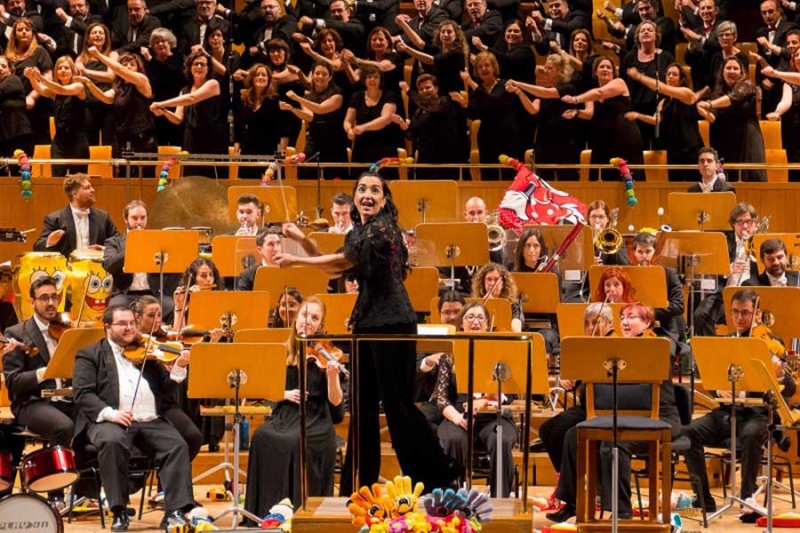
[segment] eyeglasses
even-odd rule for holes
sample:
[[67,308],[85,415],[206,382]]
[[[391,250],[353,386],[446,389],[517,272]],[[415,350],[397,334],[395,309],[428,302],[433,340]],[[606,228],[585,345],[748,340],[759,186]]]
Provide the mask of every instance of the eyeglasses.
[[111,325],[122,329],[135,328],[136,326],[136,322],[119,322],[117,323],[112,323]]
[[34,299],[40,302],[45,303],[46,303],[50,301],[56,302],[60,299],[58,294],[53,294],[51,295],[42,295],[38,297]]
[[467,315],[463,317],[463,320],[469,322],[475,322],[482,323],[486,322],[487,318],[485,316],[479,315]]
[[208,63],[204,62],[194,62],[196,63],[192,63],[192,67],[201,67],[205,68],[208,67]]
[[738,219],[740,220],[735,220],[734,223],[737,226],[751,226],[756,222],[752,219],[748,219],[744,220]]
[[628,322],[641,319],[641,317],[637,315],[624,315],[620,317],[620,322]]
[[607,216],[604,214],[601,214],[597,215],[590,215],[589,218],[591,220],[602,220],[607,219]]
[[738,317],[747,318],[753,315],[753,311],[733,309],[730,314],[734,317]]

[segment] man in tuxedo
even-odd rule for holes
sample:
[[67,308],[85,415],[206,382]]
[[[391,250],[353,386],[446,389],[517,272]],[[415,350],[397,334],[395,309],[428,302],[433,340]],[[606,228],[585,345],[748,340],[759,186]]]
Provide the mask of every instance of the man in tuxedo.
[[161,416],[161,396],[175,394],[174,384],[167,370],[160,364],[145,364],[142,370],[124,356],[124,350],[136,340],[137,326],[133,311],[123,306],[109,306],[102,317],[107,338],[77,352],[73,371],[74,399],[80,411],[76,424],[76,439],[84,437],[98,449],[99,468],[108,503],[113,515],[112,531],[126,531],[130,523],[127,515],[129,466],[132,446],[138,445],[154,453],[154,458],[159,467],[158,475],[165,494],[165,513],[161,529],[187,526],[184,513],[195,507],[192,493],[191,470],[188,447],[178,431]]
[[764,264],[765,268],[763,273],[749,279],[741,285],[745,286],[798,287],[798,276],[797,272],[787,271],[788,260],[787,251],[785,244],[781,239],[774,238],[763,241],[760,247],[759,253],[761,260]]
[[280,237],[277,233],[273,233],[269,231],[262,231],[256,238],[256,246],[261,258],[259,264],[253,266],[241,272],[236,281],[236,290],[243,291],[253,291],[256,272],[261,266],[270,266],[274,267],[279,266],[274,263],[274,256],[281,253],[281,244]]
[[5,335],[37,350],[37,355],[28,354],[20,345],[3,356],[3,369],[11,401],[11,409],[18,423],[41,435],[52,444],[69,447],[72,440],[74,427],[73,420],[76,415],[72,398],[66,397],[42,398],[42,390],[53,390],[68,386],[67,380],[44,379],[45,369],[56,349],[57,341],[48,332],[49,323],[57,317],[59,298],[57,291],[57,282],[53,277],[45,276],[34,281],[31,285],[29,294],[34,313],[32,317],[6,330]]
[[149,46],[150,35],[154,29],[160,27],[160,21],[155,17],[148,14],[146,0],[127,0],[127,10],[117,9],[111,22],[112,44],[113,49],[120,53],[126,52],[138,54],[141,48]]
[[[124,207],[123,213],[127,230],[125,234],[116,234],[105,241],[103,260],[103,268],[113,276],[113,285],[112,296],[109,302],[109,306],[118,305],[128,306],[134,301],[143,295],[152,295],[160,300],[160,281],[158,273],[127,273],[123,271],[126,248],[127,234],[132,231],[147,229],[148,219],[148,209],[145,203],[139,200],[135,200]],[[172,295],[180,281],[180,275],[164,275],[165,281],[163,304],[163,314],[167,322],[171,322],[174,307]]]
[[307,16],[302,16],[299,20],[303,32],[307,34],[314,34],[326,28],[336,30],[341,37],[345,48],[352,51],[358,57],[364,52],[365,30],[364,26],[358,18],[352,16],[351,8],[345,0],[332,0],[328,12],[324,17],[314,18]]
[[95,203],[95,191],[87,174],[75,174],[64,179],[64,191],[70,201],[68,206],[45,216],[42,232],[33,246],[34,251],[47,251],[58,252],[67,257],[75,250],[93,249],[102,251],[105,240],[119,233],[107,212],[93,207]]
[[[650,21],[655,23],[660,37],[658,43],[658,47],[674,56],[675,50],[675,28],[672,19],[659,15],[658,5],[657,0],[635,0],[640,21]],[[603,17],[606,23],[610,34],[616,37],[625,39],[626,43],[625,47],[628,51],[636,49],[635,42],[635,31],[638,26],[638,23],[625,26],[619,21],[612,21],[607,17]],[[624,58],[625,52],[620,49],[617,54]]]
[[551,53],[551,42],[556,42],[562,50],[569,50],[569,42],[571,33],[577,29],[591,29],[591,20],[581,11],[572,11],[565,0],[548,0],[547,7],[550,16],[546,19],[539,10],[531,12],[530,18],[534,21],[538,32],[532,32],[536,49],[539,54],[545,56]]
[[441,22],[448,19],[448,13],[444,10],[433,5],[433,0],[414,0],[414,6],[416,10],[416,14],[414,17],[404,14],[397,15],[395,22],[401,33],[400,35],[393,37],[393,40],[401,40],[408,45],[412,45],[421,50],[428,52],[434,51],[432,45],[437,28]]
[[465,6],[470,18],[470,19],[462,24],[462,29],[472,52],[477,54],[480,50],[474,45],[474,38],[478,38],[483,44],[493,48],[497,42],[503,38],[503,22],[502,17],[499,11],[488,9],[487,0],[466,0]]
[[700,182],[689,187],[687,192],[699,193],[720,192],[736,192],[735,188],[725,180],[725,175],[721,168],[717,151],[711,147],[704,147],[700,149],[698,157],[698,168],[701,178]]
[[61,24],[55,28],[53,32],[60,51],[64,54],[68,54],[74,59],[82,52],[84,35],[89,24],[93,22],[102,20],[99,16],[90,14],[87,0],[69,0],[68,8],[68,12],[61,7],[55,8],[55,15]]
[[229,34],[229,22],[222,17],[216,14],[218,4],[216,0],[174,0],[160,4],[150,9],[149,14],[158,17],[163,25],[167,24],[172,28],[178,40],[178,47],[186,56],[191,53],[192,47],[203,44],[209,31],[219,29],[227,38]]
[[[758,52],[766,61],[769,65],[777,68],[781,61],[781,50],[786,44],[786,34],[793,29],[799,29],[796,24],[788,21],[784,15],[776,0],[766,0],[760,4],[761,15],[765,25],[756,31],[756,39],[758,46]],[[761,67],[757,66],[756,81],[762,91],[761,115],[762,119],[766,119],[766,114],[774,110],[782,96],[782,81],[772,78],[767,78],[761,74]]]
[[[245,42],[247,48],[243,56],[243,68],[259,62],[268,64],[267,57],[268,53],[266,45],[270,40],[278,38],[283,40],[291,46],[292,36],[297,30],[297,19],[289,13],[281,16],[280,6],[278,0],[262,0],[260,4],[262,19],[262,24]],[[236,15],[231,14],[231,19],[234,23],[238,23]]]
[[[685,58],[686,64],[691,67],[692,80],[695,90],[699,90],[705,87],[713,88],[716,82],[712,68],[712,57],[721,50],[717,32],[720,21],[718,14],[718,10],[715,0],[701,0],[698,7],[698,15],[689,12],[685,17],[686,23],[680,26],[680,30],[688,42]],[[689,11],[687,7],[684,11]]]

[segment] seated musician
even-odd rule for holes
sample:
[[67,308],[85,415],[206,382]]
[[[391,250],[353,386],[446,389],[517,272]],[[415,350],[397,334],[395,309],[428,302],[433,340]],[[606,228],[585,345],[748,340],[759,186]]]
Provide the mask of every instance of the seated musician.
[[[437,432],[440,442],[445,452],[459,464],[467,465],[467,419],[464,413],[467,397],[457,394],[456,379],[454,371],[454,362],[452,354],[444,354],[438,361],[437,376],[433,399],[445,419],[439,424]],[[503,440],[502,459],[503,469],[502,476],[504,484],[499,493],[495,483],[497,476],[496,414],[480,414],[479,411],[490,404],[489,396],[473,400],[474,428],[475,443],[488,452],[490,459],[490,470],[491,496],[496,497],[508,497],[512,489],[514,466],[512,450],[518,438],[516,426],[510,415],[505,415],[501,418]],[[489,331],[490,315],[486,308],[480,303],[469,303],[463,307],[459,320],[459,331],[466,333],[479,333]]]
[[75,174],[64,179],[64,191],[70,201],[68,206],[45,216],[42,232],[33,246],[34,251],[48,251],[59,252],[67,258],[74,250],[93,249],[102,250],[105,240],[119,233],[107,212],[93,207],[95,203],[95,191],[87,174]]
[[[686,325],[683,317],[684,307],[683,289],[677,271],[670,267],[662,267],[665,271],[668,302],[667,308],[655,308],[655,316],[661,328],[669,332],[676,339],[683,339],[685,335]],[[641,266],[652,266],[657,238],[650,232],[641,232],[633,238],[633,253],[637,264]]]
[[[339,365],[335,362],[327,362],[324,368],[320,367],[317,356],[307,353],[297,355],[293,336],[287,359],[286,388],[283,401],[278,403],[272,415],[253,435],[249,455],[245,509],[259,516],[265,516],[273,505],[288,497],[296,505],[301,499],[301,486],[299,466],[299,442],[300,436],[299,403],[301,393],[298,389],[298,364],[305,364],[307,369],[306,416],[308,496],[333,496],[335,458],[336,454],[334,424],[340,423],[345,417]],[[298,334],[312,335],[324,332],[325,304],[314,296],[303,301],[298,312],[294,331]]]
[[[11,423],[7,423],[3,420],[0,420],[0,453],[8,453],[11,457],[11,466],[19,464],[25,447],[25,438],[15,434],[19,430]],[[0,343],[0,357],[14,350],[20,344],[16,339],[6,338],[7,342]],[[10,485],[6,490],[0,491],[0,499],[4,498],[12,493],[16,475],[16,469],[12,468],[10,473],[12,477],[7,481]],[[0,390],[2,390],[2,381],[0,381]]]
[[735,188],[726,181],[726,176],[721,164],[718,153],[713,147],[702,147],[698,153],[698,170],[700,174],[700,182],[689,187],[687,192],[705,193],[714,192],[736,192]]
[[598,286],[592,299],[596,302],[619,303],[631,303],[636,301],[635,294],[635,290],[630,279],[623,269],[619,267],[611,267],[603,271],[599,280]]
[[490,262],[485,265],[473,276],[472,283],[472,292],[471,297],[484,299],[491,290],[493,298],[502,298],[510,301],[512,314],[511,329],[514,332],[521,332],[525,320],[523,314],[521,305],[518,300],[518,291],[516,283],[507,268],[500,264]]
[[[577,491],[577,429],[573,427],[564,436],[564,446],[560,471],[556,492],[556,497],[566,505],[560,510],[546,515],[549,520],[561,522],[575,516]],[[632,517],[630,482],[631,476],[631,454],[647,452],[648,443],[643,441],[620,441],[618,445],[619,451],[619,481],[618,488],[619,502],[618,513],[620,519],[628,519]],[[620,320],[623,337],[656,337],[652,329],[656,317],[652,308],[638,302],[626,304],[620,311]],[[659,416],[662,421],[669,423],[672,427],[673,438],[679,434],[681,428],[679,415],[675,401],[674,389],[671,380],[665,380],[660,386],[660,395]],[[600,447],[600,479],[612,480],[611,442],[603,442]],[[599,486],[603,511],[610,511],[612,507],[610,483]],[[620,387],[620,404],[624,409],[626,390],[630,386],[630,394],[638,394],[640,390],[639,385],[633,384]]]
[[[579,400],[573,406],[566,409],[561,413],[545,421],[539,429],[539,437],[558,475],[562,464],[565,434],[573,427],[586,419],[586,410],[584,404],[585,389],[574,381],[561,379],[559,385],[567,393],[574,391],[578,388]],[[592,303],[587,306],[584,312],[583,324],[584,334],[588,336],[617,336],[613,328],[613,312],[610,306],[599,303]],[[556,508],[554,497],[551,497],[551,507]]]
[[233,235],[240,236],[257,236],[261,229],[262,209],[261,202],[257,196],[250,194],[241,194],[237,200],[237,220],[240,226]]
[[[700,478],[700,487],[694,487],[696,495],[702,494],[702,498],[706,511],[711,512],[716,511],[716,504],[710,492],[704,454],[704,446],[726,446],[731,436],[730,406],[721,406],[700,418],[696,419],[682,431],[691,440],[692,446],[685,454],[688,471]],[[763,447],[768,438],[769,424],[768,413],[765,407],[758,406],[736,409],[737,450],[741,458],[741,480],[740,497],[745,500],[753,495],[760,469]],[[757,293],[751,289],[744,288],[737,291],[732,298],[731,310],[735,331],[731,336],[740,337],[750,336],[752,326],[759,321],[760,311],[756,309]],[[783,379],[783,395],[789,397],[795,392],[795,382],[784,373],[783,363],[774,356],[773,360],[776,376]],[[746,512],[739,518],[749,523],[754,523],[759,514]],[[722,398],[730,398],[730,391],[717,391]],[[727,371],[721,367],[720,372]]]
[[299,290],[293,287],[288,287],[279,295],[277,309],[271,312],[270,323],[270,327],[279,328],[289,328],[293,327],[296,320],[298,311],[304,300],[302,295]]
[[346,234],[351,231],[353,227],[350,213],[353,207],[353,199],[348,193],[340,192],[332,197],[331,212],[334,224],[327,230],[331,233]]
[[261,260],[259,263],[241,272],[236,280],[236,290],[241,291],[253,291],[256,272],[260,267],[265,266],[277,267],[273,260],[274,256],[281,253],[282,246],[279,234],[270,230],[262,230],[256,237],[256,247]]
[[[175,427],[187,443],[190,461],[196,457],[203,443],[203,436],[193,421],[178,404],[174,395],[168,395],[160,398],[161,404],[160,411],[163,417]],[[143,296],[129,306],[133,311],[137,324],[137,328],[140,334],[153,335],[157,338],[153,343],[157,345],[159,340],[166,340],[162,326],[162,316],[160,302],[154,296]],[[177,383],[182,383],[188,377],[189,350],[182,350],[181,354],[169,367],[171,379]]]
[[788,259],[786,245],[782,240],[774,238],[763,241],[760,246],[759,253],[761,260],[765,264],[765,269],[763,273],[757,276],[752,276],[741,285],[746,286],[798,287],[798,272],[787,271]]
[[[469,222],[485,224],[489,213],[486,203],[482,198],[476,196],[470,198],[465,202],[464,209],[462,214],[464,222]],[[454,273],[457,283],[454,289],[466,294],[470,294],[472,285],[472,279],[479,267],[477,266],[455,267]],[[490,261],[498,263],[504,263],[502,250],[496,251],[490,251]],[[442,276],[449,279],[450,273],[450,268],[442,270]]]
[[137,334],[135,317],[130,309],[120,306],[112,306],[105,311],[102,318],[107,338],[77,352],[73,376],[75,401],[80,411],[76,426],[76,439],[83,435],[98,448],[99,469],[108,503],[113,515],[112,531],[123,531],[128,528],[129,518],[126,509],[128,499],[129,464],[132,446],[138,444],[155,452],[155,459],[159,466],[158,474],[165,491],[165,513],[161,528],[187,525],[184,513],[195,507],[192,492],[191,468],[187,444],[176,429],[161,416],[161,396],[174,394],[174,384],[165,368],[158,364],[146,364],[142,370],[125,357],[125,349],[135,341]]
[[717,281],[717,290],[705,296],[695,310],[693,320],[694,334],[701,336],[716,336],[716,325],[726,323],[722,292],[725,286],[742,286],[749,278],[757,276],[757,263],[749,258],[745,252],[745,243],[753,234],[758,216],[756,209],[750,203],[740,202],[732,210],[729,217],[729,223],[733,231],[726,234],[729,260],[731,264],[731,275],[727,278],[719,277]]
[[[3,355],[3,370],[11,401],[11,410],[18,424],[27,428],[40,435],[53,445],[70,446],[73,438],[75,417],[77,413],[71,397],[63,396],[42,398],[42,390],[62,389],[69,386],[69,380],[53,379],[44,380],[46,367],[55,351],[58,342],[49,331],[50,322],[57,319],[58,307],[57,281],[51,277],[42,277],[32,282],[29,293],[34,314],[31,318],[7,329],[5,335],[39,351],[36,355],[29,355],[20,345]],[[59,499],[62,495],[53,493],[50,499]]]
[[[113,289],[111,298],[108,305],[121,305],[128,306],[139,297],[145,295],[151,295],[160,298],[160,282],[158,273],[136,273],[130,274],[123,271],[126,247],[126,239],[128,232],[147,228],[149,211],[146,204],[140,200],[134,200],[125,206],[123,213],[126,224],[126,233],[114,235],[106,239],[103,254],[103,268],[113,276]],[[171,322],[173,313],[173,303],[172,294],[181,277],[174,275],[165,275],[164,304],[164,314]]]

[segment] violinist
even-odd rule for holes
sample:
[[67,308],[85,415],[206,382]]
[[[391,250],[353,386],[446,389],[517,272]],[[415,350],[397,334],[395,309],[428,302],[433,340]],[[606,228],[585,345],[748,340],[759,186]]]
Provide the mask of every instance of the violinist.
[[[19,464],[25,445],[25,437],[13,434],[18,431],[15,425],[0,423],[0,452],[6,452],[11,454],[12,458],[12,464]],[[0,343],[0,357],[14,350],[20,343],[14,339],[7,339],[7,342]],[[10,481],[11,486],[6,491],[0,491],[0,499],[11,494],[15,480],[16,470],[12,469],[11,475],[14,476]],[[2,387],[2,382],[0,382],[0,390]]]
[[[245,508],[257,516],[265,516],[272,506],[287,497],[293,502],[300,501],[299,444],[300,435],[299,416],[298,364],[307,364],[306,417],[307,432],[308,484],[308,496],[332,496],[334,487],[335,445],[334,424],[340,423],[345,418],[339,363],[327,362],[324,368],[319,367],[317,353],[298,354],[292,341],[287,358],[286,388],[283,401],[278,403],[271,417],[255,431],[250,445]],[[323,332],[326,309],[324,303],[315,297],[309,297],[300,307],[294,329],[297,334],[313,335]],[[329,348],[332,354],[336,348]]]
[[147,363],[139,367],[126,358],[124,350],[136,341],[138,331],[133,311],[123,306],[111,306],[104,311],[103,320],[106,338],[77,352],[73,375],[75,400],[80,412],[76,425],[76,440],[84,439],[98,448],[99,469],[108,504],[113,514],[112,531],[126,531],[130,523],[126,508],[129,502],[128,491],[130,455],[133,443],[140,443],[153,452],[158,469],[158,476],[165,493],[165,513],[160,529],[187,526],[184,514],[195,507],[192,491],[191,468],[187,444],[176,429],[162,417],[163,397],[174,394],[175,385],[163,365]]
[[[55,351],[58,342],[49,330],[51,322],[57,320],[59,297],[57,290],[57,282],[54,278],[45,276],[32,282],[29,294],[33,312],[33,317],[5,330],[6,336],[23,344],[35,347],[38,351],[37,355],[30,356],[19,345],[3,356],[3,369],[11,401],[11,409],[19,425],[26,427],[46,439],[53,445],[70,446],[74,431],[74,420],[77,414],[71,397],[42,398],[42,391],[70,387],[70,380],[44,379],[45,369]],[[50,500],[63,500],[63,492],[49,494]]]
[[759,253],[761,260],[765,264],[765,269],[763,273],[754,277],[752,276],[741,285],[748,286],[798,287],[798,272],[787,271],[788,261],[787,251],[785,243],[779,239],[774,238],[763,241],[760,246]]
[[[716,504],[710,492],[704,454],[704,446],[724,446],[731,434],[730,413],[730,406],[721,406],[702,417],[694,420],[689,426],[684,429],[684,434],[691,440],[692,446],[685,454],[688,471],[698,476],[700,481],[700,489],[707,513],[716,511]],[[745,500],[753,496],[761,465],[763,444],[768,440],[769,423],[768,414],[766,407],[755,406],[736,409],[737,450],[741,455],[741,482],[740,497]],[[754,290],[744,288],[737,291],[732,298],[731,312],[736,332],[730,336],[743,337],[750,337],[751,328],[757,321],[760,312],[757,308],[758,295]],[[794,383],[789,376],[784,377],[782,363],[775,361],[775,374],[793,387],[785,387],[781,394],[790,396],[794,388]],[[760,515],[753,512],[744,512],[740,519],[747,523],[754,523]],[[719,396],[730,398],[730,392],[718,391]]]
[[[203,443],[203,436],[198,428],[189,416],[179,407],[174,394],[160,397],[162,405],[160,410],[163,417],[175,427],[187,443],[190,461],[196,457]],[[140,334],[155,335],[155,341],[151,344],[156,348],[164,338],[159,335],[162,331],[162,315],[159,301],[154,296],[143,296],[131,305],[137,324],[137,328]],[[167,366],[170,371],[170,378],[177,383],[183,382],[188,375],[189,350],[182,350],[181,354],[172,364]]]

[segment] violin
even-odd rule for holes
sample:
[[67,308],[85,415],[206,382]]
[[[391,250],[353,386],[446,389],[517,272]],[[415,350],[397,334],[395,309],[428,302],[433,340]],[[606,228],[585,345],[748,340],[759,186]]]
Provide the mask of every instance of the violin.
[[59,341],[64,332],[69,329],[78,328],[102,328],[103,326],[102,322],[98,321],[86,321],[80,322],[76,320],[73,321],[69,313],[58,313],[55,318],[48,323],[48,332],[51,337],[57,341]]
[[[36,356],[39,352],[38,347],[28,343],[23,343],[18,341],[18,348],[22,350],[26,354],[30,356]],[[0,336],[0,344],[8,345],[12,340],[4,336]]]
[[[319,368],[326,369],[328,362],[334,362],[338,363],[344,354],[341,350],[335,347],[330,343],[318,341],[312,342],[306,343],[306,358],[314,360]],[[341,365],[338,370],[347,377],[349,377],[349,371]]]
[[125,347],[123,354],[128,360],[135,364],[140,364],[147,360],[155,361],[166,364],[172,364],[180,356],[184,346],[179,342],[171,341],[163,342],[159,342],[149,335],[145,334],[140,334],[134,342]]
[[[201,330],[188,328],[184,328],[178,333],[169,333],[168,338],[173,336],[180,339],[183,344],[188,345],[195,344],[202,341],[211,335],[212,330]],[[235,334],[231,331],[223,330],[222,335],[223,338],[232,339]]]

